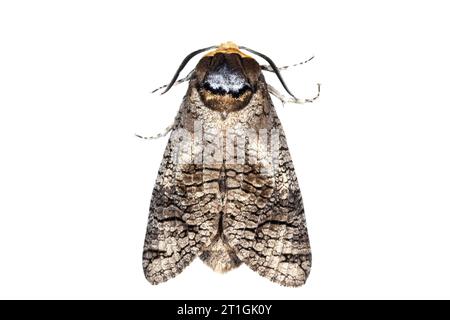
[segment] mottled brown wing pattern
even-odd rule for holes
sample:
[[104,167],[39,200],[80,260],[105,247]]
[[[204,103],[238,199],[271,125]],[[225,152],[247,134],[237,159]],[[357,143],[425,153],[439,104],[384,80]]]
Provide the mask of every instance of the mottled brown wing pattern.
[[[146,276],[151,283],[159,283],[179,274],[197,255],[216,271],[226,272],[238,266],[243,262],[261,275],[286,286],[298,286],[304,283],[309,273],[311,258],[301,195],[282,128],[269,97],[265,95],[255,96],[248,108],[229,115],[224,122],[216,112],[201,106],[198,95],[191,91],[181,108],[174,128],[183,128],[192,134],[194,120],[200,121],[205,128],[213,124],[220,134],[226,129],[240,128],[235,131],[244,136],[247,129],[269,127],[280,131],[280,152],[277,160],[279,167],[262,170],[269,165],[260,159],[255,163],[235,164],[222,163],[202,164],[181,164],[173,163],[172,155],[179,142],[171,135],[159,172],[152,198],[144,254],[144,268]],[[257,148],[247,142],[245,146],[246,157]]]
[[275,282],[287,286],[299,286],[304,284],[310,272],[311,260],[311,254],[301,194],[283,132],[277,116],[273,113],[274,127],[281,131],[280,140],[279,167],[268,173],[261,172],[261,166],[249,166],[247,172],[240,172],[241,187],[230,191],[228,204],[224,221],[224,236],[229,244],[235,250],[236,256],[253,270]]
[[[146,278],[153,284],[161,283],[177,275],[198,256],[215,271],[227,272],[243,263],[259,274],[277,283],[287,286],[299,286],[304,284],[309,274],[311,265],[311,253],[301,194],[283,129],[272,103],[267,86],[259,65],[255,60],[239,51],[234,44],[227,43],[202,58],[190,77],[189,87],[175,121],[153,191],[143,255],[143,265]],[[272,68],[277,68],[269,58]]]
[[[146,278],[153,284],[161,283],[177,275],[199,255],[202,248],[210,244],[213,233],[217,228],[219,216],[215,206],[207,206],[217,201],[215,194],[204,192],[203,179],[208,177],[210,173],[192,164],[176,164],[172,156],[176,149],[179,142],[175,141],[172,134],[167,145],[152,195],[147,231],[145,239],[143,257],[143,267]],[[180,121],[184,108],[182,107],[175,121],[174,128],[180,128]]]

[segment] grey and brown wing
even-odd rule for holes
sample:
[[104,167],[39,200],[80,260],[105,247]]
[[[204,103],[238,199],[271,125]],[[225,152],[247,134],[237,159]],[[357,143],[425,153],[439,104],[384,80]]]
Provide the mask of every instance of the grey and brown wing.
[[[213,203],[217,196],[203,191],[203,170],[194,164],[177,163],[173,155],[177,150],[178,145],[177,136],[172,133],[165,151],[152,196],[143,253],[143,265],[145,276],[151,284],[159,284],[177,275],[198,256],[202,249],[210,244],[212,236],[217,232],[217,222],[218,216],[215,212]],[[179,121],[176,120],[175,127],[179,126]]]
[[243,169],[233,178],[239,180],[241,188],[231,189],[228,198],[227,212],[223,227],[225,236],[229,244],[235,251],[237,257],[253,270],[275,282],[287,286],[300,286],[304,284],[309,274],[311,265],[311,253],[301,194],[284,134],[277,116],[273,113],[272,118],[274,128],[279,130],[279,151],[269,169],[260,163]]

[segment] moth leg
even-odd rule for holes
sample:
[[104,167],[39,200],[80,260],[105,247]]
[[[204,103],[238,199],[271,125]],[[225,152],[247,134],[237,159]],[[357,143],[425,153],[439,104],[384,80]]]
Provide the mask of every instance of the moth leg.
[[155,135],[151,136],[143,136],[136,134],[134,135],[137,136],[139,138],[148,140],[152,140],[160,138],[166,136],[169,132],[173,130],[174,126],[174,124],[172,124],[166,128],[165,129],[164,131]]
[[283,105],[286,103],[293,103],[300,104],[311,103],[318,99],[320,95],[320,91],[321,85],[319,82],[317,85],[317,95],[312,98],[301,99],[292,97],[290,96],[286,96],[282,94],[272,86],[268,84],[267,83],[268,92],[278,99],[283,103]]
[[[294,67],[305,64],[312,60],[315,57],[313,56],[312,56],[306,60],[295,64],[283,66],[282,67],[278,67],[278,70],[285,70],[289,68]],[[261,65],[261,69],[265,71],[271,72],[275,72],[274,71],[270,65]]]
[[[194,72],[194,70],[192,70],[187,76],[183,78],[176,81],[173,85],[174,86],[175,86],[190,80]],[[151,93],[155,93],[167,87],[168,87],[168,83],[157,88],[152,91],[151,92]]]

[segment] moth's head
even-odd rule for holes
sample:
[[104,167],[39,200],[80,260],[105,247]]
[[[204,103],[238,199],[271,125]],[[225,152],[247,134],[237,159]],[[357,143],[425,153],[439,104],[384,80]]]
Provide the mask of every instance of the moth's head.
[[194,70],[189,76],[193,89],[197,90],[205,106],[214,110],[225,112],[235,111],[244,108],[250,101],[252,97],[258,90],[258,84],[261,78],[261,67],[255,59],[241,51],[241,49],[256,55],[264,59],[269,63],[271,72],[274,72],[287,92],[295,98],[295,96],[288,89],[275,63],[267,56],[254,50],[242,46],[238,46],[231,42],[227,42],[218,46],[214,46],[201,49],[195,51],[186,56],[177,70],[174,76],[162,94],[168,91],[176,82],[180,73],[189,61],[193,57],[202,52],[209,51],[199,62]]
[[219,46],[217,49],[208,53],[200,60],[195,69],[196,87],[205,106],[214,110],[221,111],[234,111],[242,109],[246,106],[257,89],[257,84],[262,70],[256,60],[242,52],[235,44],[229,42]]

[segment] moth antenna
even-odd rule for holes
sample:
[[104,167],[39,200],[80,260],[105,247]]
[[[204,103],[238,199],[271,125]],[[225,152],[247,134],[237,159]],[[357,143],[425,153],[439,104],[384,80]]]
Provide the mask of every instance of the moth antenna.
[[282,94],[272,86],[268,84],[267,86],[268,90],[268,92],[281,101],[283,105],[286,103],[291,103],[300,104],[311,103],[313,102],[320,97],[320,93],[321,85],[319,82],[317,85],[317,95],[312,98],[301,99],[289,97],[287,97]]
[[[283,70],[305,64],[312,60],[315,56],[314,55],[309,58],[308,59],[301,62],[290,65],[289,65],[278,67],[278,70],[282,71]],[[271,66],[269,65],[261,65],[261,69],[265,71],[272,72],[274,72]]]
[[175,74],[170,82],[167,86],[165,90],[161,93],[161,95],[167,92],[174,84],[178,78],[179,74],[190,60],[191,59],[198,54],[202,52],[216,48],[218,47],[216,46],[211,46],[209,47],[197,50],[193,52],[186,56],[178,68]]
[[171,124],[171,125],[167,127],[164,131],[164,132],[156,134],[157,135],[149,136],[143,136],[136,134],[135,135],[136,137],[147,140],[152,140],[160,138],[166,136],[169,132],[173,130],[174,124]]
[[239,46],[240,49],[243,49],[259,56],[268,62],[273,71],[276,75],[281,83],[284,89],[295,99],[297,99],[288,88],[283,79],[275,63],[267,56],[254,50],[248,48],[243,46]]
[[[173,87],[182,83],[190,80],[194,72],[194,70],[191,70],[188,75],[185,77],[176,81],[173,85],[172,87]],[[168,87],[168,84],[165,84],[151,91],[152,94],[157,92],[158,91],[167,87]]]

